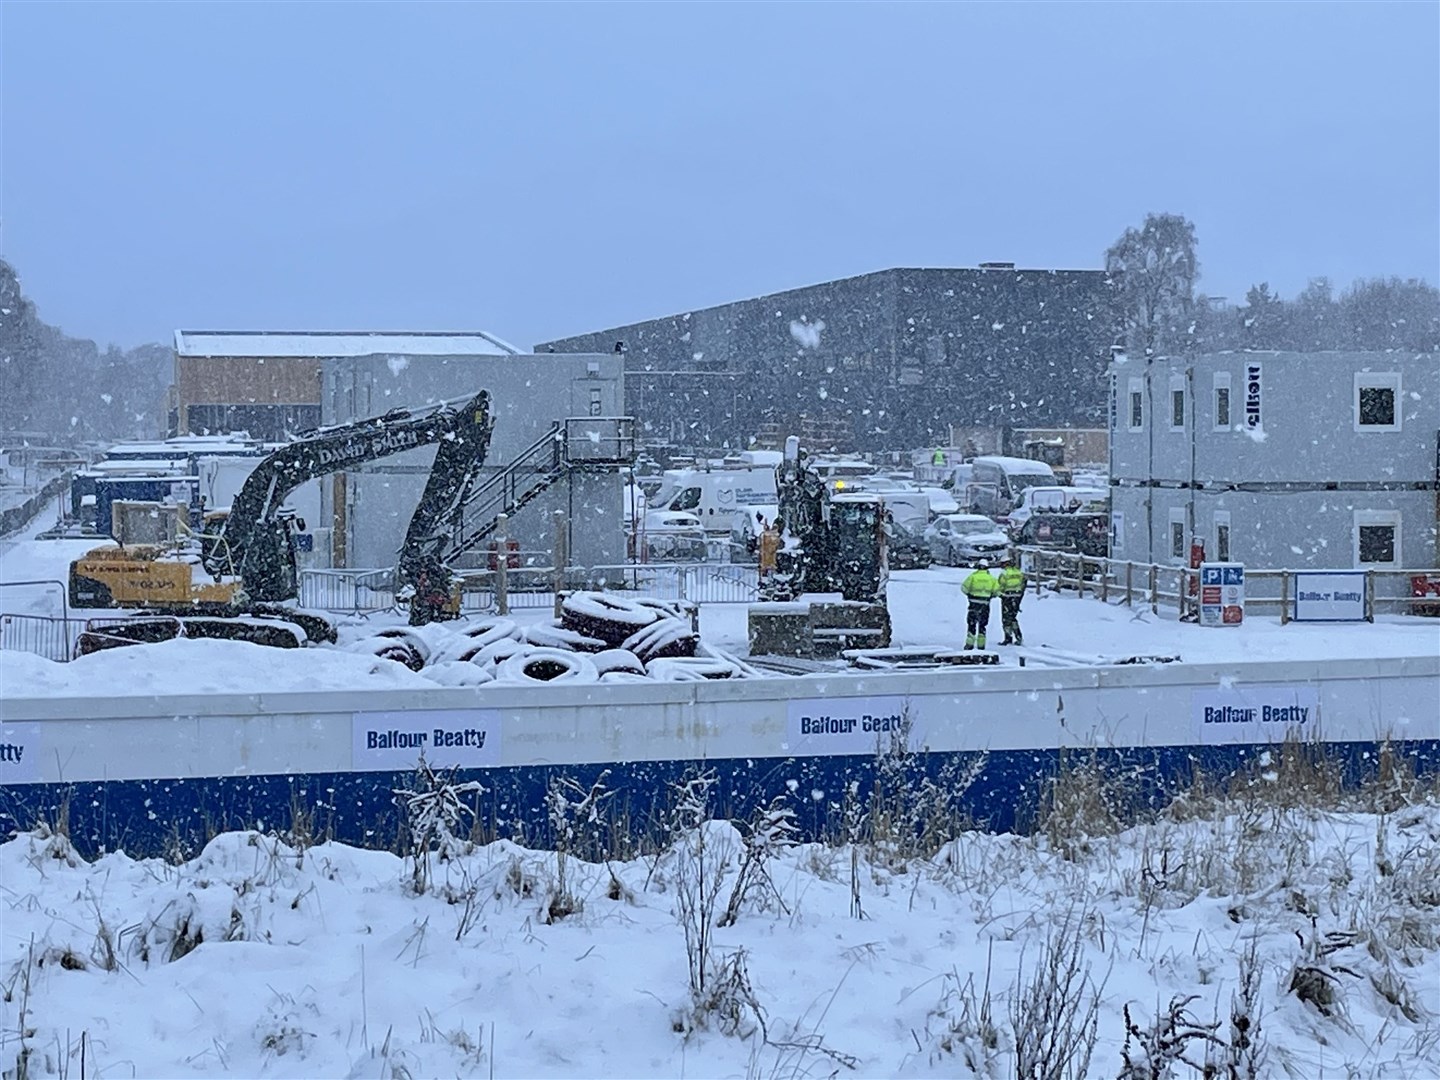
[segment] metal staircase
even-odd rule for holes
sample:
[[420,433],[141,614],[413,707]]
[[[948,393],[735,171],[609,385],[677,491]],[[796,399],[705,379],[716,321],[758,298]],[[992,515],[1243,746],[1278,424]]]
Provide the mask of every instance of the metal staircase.
[[634,419],[629,417],[612,418],[586,417],[558,421],[539,439],[519,454],[501,471],[470,492],[457,508],[448,556],[452,558],[475,548],[495,532],[500,514],[513,515],[563,477],[575,471],[612,471],[635,462]]

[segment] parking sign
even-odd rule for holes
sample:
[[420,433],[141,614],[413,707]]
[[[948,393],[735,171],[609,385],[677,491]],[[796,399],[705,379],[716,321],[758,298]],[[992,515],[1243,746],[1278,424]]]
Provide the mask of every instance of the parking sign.
[[1213,563],[1207,562],[1200,565],[1200,624],[1207,626],[1235,626],[1243,623],[1244,607],[1244,565],[1237,563]]

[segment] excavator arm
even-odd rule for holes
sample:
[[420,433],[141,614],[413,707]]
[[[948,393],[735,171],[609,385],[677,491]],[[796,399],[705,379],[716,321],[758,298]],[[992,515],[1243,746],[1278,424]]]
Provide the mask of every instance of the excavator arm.
[[488,449],[492,420],[487,392],[481,391],[461,404],[449,402],[419,410],[396,409],[382,416],[320,430],[291,442],[262,461],[245,481],[218,536],[206,546],[205,566],[213,575],[238,575],[249,602],[285,600],[296,596],[296,574],[288,524],[279,513],[285,498],[306,481],[405,451],[439,443],[436,460],[410,527],[411,534],[428,529],[462,499]]

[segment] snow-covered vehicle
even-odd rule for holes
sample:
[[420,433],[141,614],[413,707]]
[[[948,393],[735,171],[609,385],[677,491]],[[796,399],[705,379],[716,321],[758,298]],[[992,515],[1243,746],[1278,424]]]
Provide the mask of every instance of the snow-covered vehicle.
[[1024,491],[1018,504],[1007,516],[1005,523],[1012,535],[1016,534],[1035,513],[1109,513],[1109,493],[1101,489],[1070,486],[1033,486]]
[[705,558],[706,532],[698,516],[687,511],[653,510],[643,513],[640,531],[634,534],[633,550],[647,560],[668,559],[697,560]]
[[925,533],[926,523],[895,519],[890,522],[890,531],[887,541],[888,565],[890,569],[923,569],[931,565],[933,560]]
[[941,487],[927,487],[921,489],[928,499],[930,512],[933,517],[947,516],[962,512],[962,508],[953,494]]
[[932,559],[942,565],[961,566],[970,565],[983,558],[993,562],[1005,555],[1010,545],[1010,539],[994,521],[982,515],[970,514],[949,514],[939,518],[928,527],[924,534]]
[[744,506],[777,502],[774,467],[755,466],[734,469],[687,469],[667,471],[659,489],[647,502],[654,511],[680,511],[692,513],[698,518],[707,532],[728,533],[736,510]]
[[1041,461],[998,455],[988,455],[973,458],[970,488],[972,509],[977,512],[996,519],[1007,516],[1018,503],[1025,490],[1033,486],[1056,486],[1057,479],[1051,466]]

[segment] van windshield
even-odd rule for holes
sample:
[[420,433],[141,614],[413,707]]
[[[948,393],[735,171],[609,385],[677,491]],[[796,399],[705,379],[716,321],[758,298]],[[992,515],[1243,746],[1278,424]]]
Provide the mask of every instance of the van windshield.
[[681,488],[680,482],[671,477],[665,477],[649,500],[650,505],[659,508],[666,508],[679,492]]
[[1008,478],[1011,489],[1017,498],[1023,492],[1030,487],[1043,486],[1055,486],[1055,478],[1050,474],[1043,474],[1011,473]]

